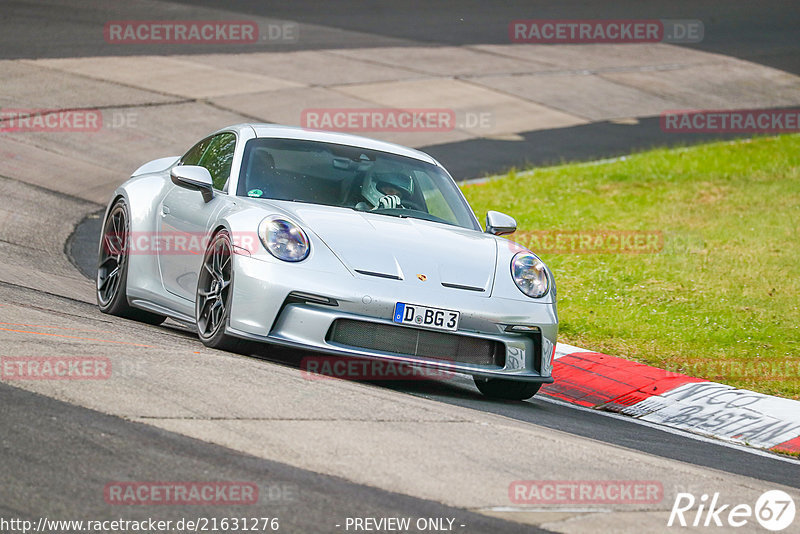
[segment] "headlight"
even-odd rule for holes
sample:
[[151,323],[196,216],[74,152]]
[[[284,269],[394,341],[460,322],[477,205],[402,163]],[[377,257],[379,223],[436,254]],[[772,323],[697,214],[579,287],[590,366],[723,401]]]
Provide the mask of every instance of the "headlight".
[[513,258],[511,264],[511,272],[513,280],[521,292],[532,298],[539,298],[545,295],[549,289],[549,280],[547,274],[545,265],[533,254],[526,252],[519,252]]
[[277,217],[264,219],[260,224],[258,234],[263,245],[272,255],[281,260],[291,262],[297,262],[307,258],[309,251],[309,241],[304,231],[293,222]]

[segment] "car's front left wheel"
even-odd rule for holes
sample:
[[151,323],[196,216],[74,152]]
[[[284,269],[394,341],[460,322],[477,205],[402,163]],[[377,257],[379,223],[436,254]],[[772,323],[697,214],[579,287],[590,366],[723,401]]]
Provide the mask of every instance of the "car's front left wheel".
[[202,266],[199,274],[195,302],[195,317],[199,338],[206,347],[235,352],[247,352],[252,348],[252,344],[244,340],[233,337],[224,332],[229,318],[233,277],[233,249],[230,234],[227,230],[221,230],[214,235],[204,255]]

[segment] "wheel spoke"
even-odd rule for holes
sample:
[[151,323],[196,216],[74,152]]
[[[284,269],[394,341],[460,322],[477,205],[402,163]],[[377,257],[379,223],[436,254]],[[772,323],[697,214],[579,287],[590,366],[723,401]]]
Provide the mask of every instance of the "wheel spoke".
[[120,225],[119,217],[116,214],[112,220],[112,232],[109,236],[109,244],[114,247],[114,252],[119,251],[121,247],[122,231]]
[[225,307],[221,300],[217,302],[220,304],[215,308],[215,313],[216,315],[214,324],[216,329],[222,326],[222,322],[225,316]]
[[[209,332],[213,332],[213,322],[211,319],[211,309],[213,306],[214,299],[207,299],[202,305],[198,320],[198,325],[200,329],[203,334],[208,334]],[[208,327],[211,322],[211,328]]]
[[111,278],[111,282],[110,286],[107,291],[107,294],[113,297],[116,293],[118,289],[120,282],[120,278],[116,275]]
[[214,244],[214,249],[212,253],[212,265],[213,273],[217,278],[220,274],[219,265],[219,256],[218,251],[219,247],[218,242]]
[[98,289],[102,291],[111,282],[115,281],[118,275],[119,271],[119,266],[116,266],[113,270],[103,275],[101,275],[102,279],[99,285]]
[[225,268],[229,265],[230,259],[230,254],[226,249],[225,254],[224,263],[221,265],[220,270],[224,273]]
[[118,250],[114,243],[113,235],[106,233],[103,240],[104,244],[104,251],[110,254],[114,254],[118,253]]
[[211,296],[207,297],[205,301],[202,306],[201,310],[205,316],[209,315],[212,308],[218,300],[215,294]]
[[211,331],[212,332],[216,331],[218,327],[219,323],[219,311],[221,308],[221,304],[219,300],[216,300],[212,306],[209,311],[211,326],[212,326]]

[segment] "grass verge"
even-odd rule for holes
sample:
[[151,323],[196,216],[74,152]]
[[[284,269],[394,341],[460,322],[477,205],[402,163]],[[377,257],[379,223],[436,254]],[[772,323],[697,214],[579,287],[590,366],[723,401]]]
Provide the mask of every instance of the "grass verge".
[[785,135],[672,149],[654,150],[596,164],[571,164],[514,173],[483,183],[463,185],[463,191],[478,215],[492,208],[516,217],[519,231],[510,238],[534,250],[554,271],[558,287],[560,341],[738,387],[796,399],[800,398],[800,135]]

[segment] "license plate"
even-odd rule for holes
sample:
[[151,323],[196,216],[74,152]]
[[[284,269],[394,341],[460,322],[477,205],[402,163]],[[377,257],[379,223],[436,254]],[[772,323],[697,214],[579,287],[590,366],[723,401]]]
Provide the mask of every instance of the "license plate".
[[398,302],[395,308],[393,319],[395,323],[411,325],[428,328],[450,331],[457,331],[460,317],[460,312],[456,311],[434,308]]

